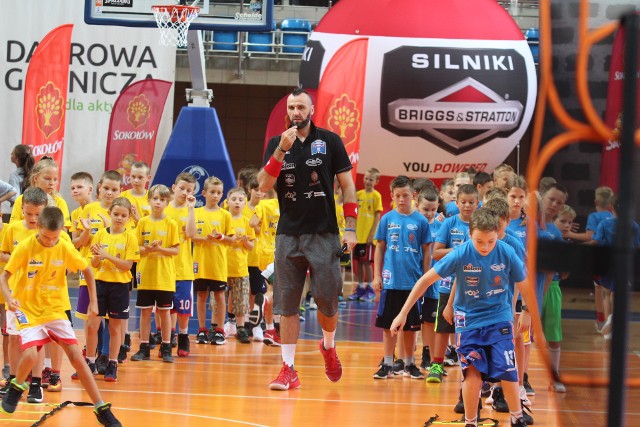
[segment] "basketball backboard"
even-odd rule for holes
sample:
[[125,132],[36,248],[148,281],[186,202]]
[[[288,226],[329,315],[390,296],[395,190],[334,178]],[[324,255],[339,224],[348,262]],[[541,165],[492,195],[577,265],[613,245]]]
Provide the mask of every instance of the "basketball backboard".
[[[273,24],[273,0],[238,0],[234,2],[225,1],[219,3],[207,0],[196,1],[190,0],[186,4],[198,6],[200,10],[199,16],[191,23],[189,29],[198,30],[252,31],[271,31]],[[158,5],[174,5],[180,3],[176,0],[85,0],[85,23],[93,25],[104,25],[138,27],[157,27],[151,7]]]

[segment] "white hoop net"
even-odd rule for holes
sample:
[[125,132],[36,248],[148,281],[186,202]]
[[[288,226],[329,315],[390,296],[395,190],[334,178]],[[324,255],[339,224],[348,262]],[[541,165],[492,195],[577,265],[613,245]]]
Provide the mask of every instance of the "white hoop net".
[[198,16],[200,8],[193,6],[179,6],[152,6],[152,10],[157,24],[160,31],[160,43],[165,46],[171,46],[184,47],[187,43],[187,33],[190,23]]

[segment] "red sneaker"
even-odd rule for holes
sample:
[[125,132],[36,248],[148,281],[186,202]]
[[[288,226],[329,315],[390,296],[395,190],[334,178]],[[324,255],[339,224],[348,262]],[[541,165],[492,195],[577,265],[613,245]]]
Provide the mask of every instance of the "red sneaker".
[[330,349],[325,349],[323,343],[323,339],[321,339],[319,343],[320,352],[323,356],[325,364],[325,373],[328,379],[333,382],[336,382],[340,380],[342,375],[342,366],[337,354],[335,347]]
[[264,336],[263,343],[267,345],[280,346],[281,344],[280,340],[280,336],[276,328],[273,329],[269,329],[264,332]]
[[299,388],[301,384],[296,371],[289,366],[283,362],[283,366],[277,378],[270,383],[269,388],[272,390],[291,390]]
[[45,367],[41,374],[41,384],[42,388],[48,388],[50,381],[51,374],[52,370],[50,367]]

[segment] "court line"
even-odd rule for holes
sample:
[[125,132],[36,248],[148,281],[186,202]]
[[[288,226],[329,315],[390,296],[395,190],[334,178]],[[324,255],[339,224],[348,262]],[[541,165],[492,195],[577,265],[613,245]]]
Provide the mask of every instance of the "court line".
[[[191,396],[221,398],[246,399],[274,400],[279,401],[285,400],[292,401],[318,402],[329,403],[354,404],[363,404],[393,406],[398,406],[443,407],[441,403],[397,402],[374,400],[369,401],[363,400],[331,399],[321,398],[309,398],[297,396],[293,397],[283,396],[282,392],[273,391],[278,396],[244,395],[214,394],[202,393],[169,392],[142,390],[121,390],[113,389],[111,390],[100,390],[104,393],[149,394],[154,395]],[[574,410],[539,407],[534,407],[535,411],[555,413],[557,412],[566,413],[608,414],[608,411],[599,411],[579,409]],[[624,412],[628,416],[640,416],[640,412]],[[84,389],[74,388],[65,388],[69,390],[84,391]],[[291,390],[286,394],[295,394],[299,390]],[[118,407],[114,408],[118,410],[122,408]],[[149,410],[148,412],[157,412]]]
[[151,410],[136,408],[131,408],[117,407],[117,410],[144,412],[156,414],[163,414],[170,415],[183,416],[197,418],[201,418],[209,420],[213,420],[222,421],[252,426],[259,427],[270,427],[267,425],[259,424],[243,421],[225,418],[194,414],[167,411]]

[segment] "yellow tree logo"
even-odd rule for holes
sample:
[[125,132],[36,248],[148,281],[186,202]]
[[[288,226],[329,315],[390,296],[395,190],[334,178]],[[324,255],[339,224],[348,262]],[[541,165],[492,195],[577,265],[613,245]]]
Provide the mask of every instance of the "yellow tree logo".
[[140,94],[132,98],[128,105],[127,110],[127,120],[134,128],[138,128],[144,125],[149,118],[151,109],[150,102],[145,94]]
[[347,146],[355,141],[361,125],[361,113],[355,101],[351,100],[346,93],[337,98],[329,110],[328,128],[339,135],[343,141],[344,145]]
[[44,134],[45,138],[47,138],[61,127],[65,109],[65,101],[59,88],[57,88],[53,82],[49,81],[45,85],[41,87],[36,97],[36,121],[38,129]]

